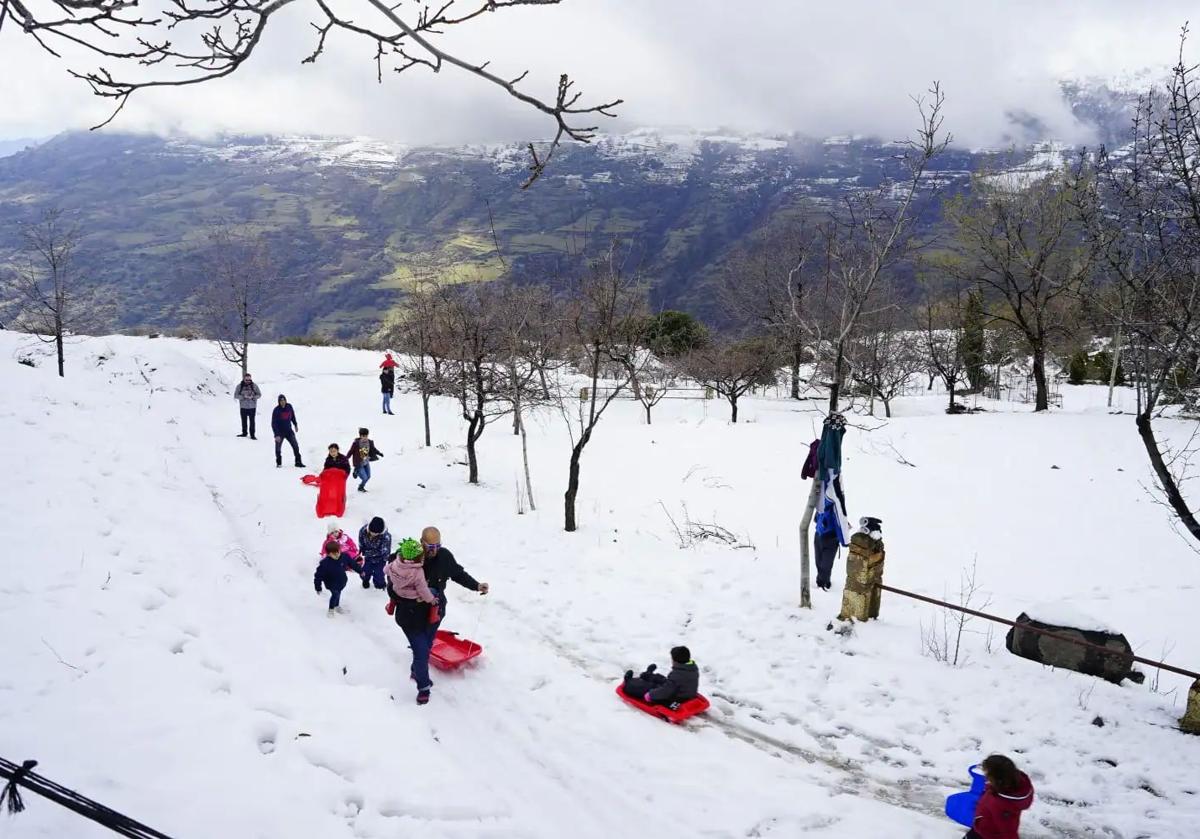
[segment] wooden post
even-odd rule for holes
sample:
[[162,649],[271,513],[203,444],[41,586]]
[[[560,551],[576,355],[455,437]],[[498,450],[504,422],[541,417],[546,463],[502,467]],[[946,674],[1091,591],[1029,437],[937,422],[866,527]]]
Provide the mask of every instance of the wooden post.
[[879,616],[885,555],[883,541],[873,539],[865,533],[855,533],[851,539],[847,560],[847,579],[843,594],[842,610],[838,617],[843,620],[865,621]]
[[1186,710],[1180,721],[1180,729],[1186,733],[1200,735],[1200,679],[1196,679],[1191,686],[1188,695]]

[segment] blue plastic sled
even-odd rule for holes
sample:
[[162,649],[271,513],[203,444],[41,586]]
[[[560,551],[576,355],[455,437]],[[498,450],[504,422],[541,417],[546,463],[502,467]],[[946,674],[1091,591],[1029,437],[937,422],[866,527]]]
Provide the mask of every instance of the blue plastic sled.
[[698,695],[692,699],[670,705],[651,705],[638,698],[632,697],[625,693],[622,684],[618,684],[616,688],[617,695],[626,703],[650,715],[658,717],[674,724],[680,724],[692,717],[707,711],[710,706],[709,700],[702,695]]
[[969,791],[953,794],[947,797],[945,805],[945,813],[949,818],[963,826],[969,828],[973,828],[976,807],[985,790],[986,779],[980,771],[978,765],[974,765],[968,768],[971,778],[971,787]]

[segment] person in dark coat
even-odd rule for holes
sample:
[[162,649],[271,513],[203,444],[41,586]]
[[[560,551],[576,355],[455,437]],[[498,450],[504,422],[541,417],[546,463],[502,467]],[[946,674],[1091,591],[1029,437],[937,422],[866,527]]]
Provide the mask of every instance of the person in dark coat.
[[327,469],[334,468],[342,470],[349,476],[351,472],[351,466],[348,458],[340,453],[340,447],[335,443],[328,446],[328,455],[323,465],[323,469]]
[[285,395],[279,394],[277,402],[277,406],[273,409],[271,421],[275,445],[275,456],[277,468],[281,466],[281,459],[282,443],[286,440],[292,448],[296,467],[304,467],[301,457],[295,433],[298,429],[298,421],[293,407],[287,401]]
[[424,569],[427,584],[439,600],[439,620],[429,626],[429,635],[431,642],[446,615],[447,601],[446,588],[448,581],[452,580],[461,586],[485,596],[490,590],[489,583],[476,581],[457,561],[452,552],[441,544],[441,535],[439,529],[431,526],[425,528],[422,532],[420,541],[425,554]]
[[392,546],[392,539],[383,518],[376,516],[360,529],[358,545],[363,565],[361,577],[363,588],[368,588],[372,583],[377,590],[385,588],[384,568],[391,554]]
[[241,423],[241,432],[238,436],[243,438],[249,436],[251,440],[256,440],[256,430],[255,425],[258,399],[262,396],[261,390],[253,380],[251,374],[247,372],[243,375],[243,379],[234,389],[233,396],[239,403]]
[[328,617],[344,612],[340,606],[340,596],[347,583],[347,571],[353,571],[357,573],[359,569],[348,555],[343,554],[337,541],[331,540],[325,543],[325,553],[317,565],[314,575],[314,585],[317,593],[321,594],[323,584],[330,594]]
[[380,379],[382,395],[382,403],[383,413],[389,415],[393,414],[390,406],[391,400],[394,395],[395,381],[395,371],[393,367],[388,367],[383,369],[380,375]]
[[359,436],[350,444],[349,454],[353,467],[353,476],[360,481],[358,488],[358,492],[366,492],[366,485],[371,477],[371,463],[384,456],[369,437],[369,428],[359,428]]
[[692,659],[690,651],[686,646],[677,646],[670,651],[672,667],[667,677],[657,673],[655,664],[650,664],[640,676],[634,676],[632,670],[626,671],[623,686],[624,692],[628,696],[641,699],[648,704],[670,705],[686,701],[698,696],[699,672],[698,667]]

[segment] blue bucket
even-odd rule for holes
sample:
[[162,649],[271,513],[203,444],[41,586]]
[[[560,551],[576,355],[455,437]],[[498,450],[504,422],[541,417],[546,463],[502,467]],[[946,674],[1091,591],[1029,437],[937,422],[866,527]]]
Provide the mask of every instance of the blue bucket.
[[971,777],[971,787],[969,791],[953,794],[947,797],[945,805],[945,813],[950,819],[963,826],[969,828],[973,827],[976,807],[985,790],[986,779],[976,764],[967,769]]

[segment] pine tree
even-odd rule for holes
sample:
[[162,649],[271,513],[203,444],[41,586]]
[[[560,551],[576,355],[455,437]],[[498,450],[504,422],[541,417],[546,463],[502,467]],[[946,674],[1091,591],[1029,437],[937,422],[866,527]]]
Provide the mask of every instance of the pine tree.
[[964,309],[961,348],[965,370],[971,391],[980,392],[988,383],[988,375],[986,369],[986,357],[985,314],[980,296],[976,291],[967,295]]
[[1079,350],[1070,357],[1068,367],[1069,383],[1073,385],[1079,385],[1084,384],[1088,377],[1089,367],[1089,362],[1087,353],[1083,350]]

